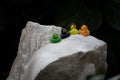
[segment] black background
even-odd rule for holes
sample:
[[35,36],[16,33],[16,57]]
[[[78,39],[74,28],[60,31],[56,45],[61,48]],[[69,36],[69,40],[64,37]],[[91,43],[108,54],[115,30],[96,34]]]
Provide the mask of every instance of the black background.
[[[10,1],[5,0],[0,2],[0,26],[2,26],[0,33],[0,80],[5,80],[8,75],[11,68],[13,62],[17,54],[17,52],[19,41],[21,34],[22,29],[24,28],[28,20],[29,21],[33,21],[37,22],[41,24],[50,25],[54,25],[55,19],[54,21],[55,10],[56,8],[54,7],[63,3],[67,2],[67,0],[65,1],[57,0],[53,0],[52,2],[49,0],[40,1],[24,0],[8,0]],[[108,56],[107,58],[108,68],[107,72],[106,77],[107,78],[120,74],[120,61],[119,63],[120,57],[120,51],[119,53],[120,47],[120,31],[112,27],[108,22],[103,19],[101,26],[96,30],[92,32],[91,31],[91,35],[103,40],[108,44]],[[107,1],[109,5],[109,0],[104,0],[102,4],[101,5],[103,9],[103,13],[105,12],[104,10],[107,4],[106,3]],[[57,5],[52,6],[49,4],[53,2],[57,3],[55,4]]]

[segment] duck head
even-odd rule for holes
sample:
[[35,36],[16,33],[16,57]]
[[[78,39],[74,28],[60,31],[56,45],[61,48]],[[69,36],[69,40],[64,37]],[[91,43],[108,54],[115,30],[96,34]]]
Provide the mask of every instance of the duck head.
[[62,35],[63,34],[67,33],[67,30],[63,28],[61,31]]
[[86,25],[82,25],[81,30],[88,30],[88,27]]
[[71,29],[76,29],[76,25],[74,24],[72,24],[71,27]]
[[56,39],[60,36],[56,33],[55,33],[51,36],[55,39]]

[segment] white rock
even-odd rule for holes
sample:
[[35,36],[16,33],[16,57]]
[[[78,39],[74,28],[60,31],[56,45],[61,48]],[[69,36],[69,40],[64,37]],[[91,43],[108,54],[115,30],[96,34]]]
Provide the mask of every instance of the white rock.
[[[84,63],[79,63],[84,65],[81,69],[79,79],[75,79],[78,80],[85,79],[86,76],[90,74],[95,74],[95,73],[101,66],[105,67],[105,64],[107,47],[105,42],[96,38],[92,36],[89,36],[85,37],[81,35],[71,35],[71,36],[67,38],[62,40],[60,43],[55,43],[57,44],[50,43],[50,38],[53,33],[56,32],[60,34],[62,28],[54,26],[49,26],[41,25],[37,23],[32,22],[28,22],[25,28],[26,29],[23,29],[20,41],[18,52],[17,56],[13,64],[11,71],[7,80],[12,80],[10,79],[17,80],[34,80],[39,73],[46,68],[50,69],[49,68],[49,64],[50,65],[58,60],[61,60],[62,57],[65,57],[73,55],[77,53],[82,52],[82,56],[80,55],[79,57],[85,56],[90,57],[92,56],[92,58],[85,58],[85,59]],[[90,51],[92,51],[93,52],[89,54],[91,55],[88,55],[86,54]],[[88,63],[88,60],[92,62]],[[59,79],[54,79],[57,80]],[[47,80],[46,78],[45,80]],[[52,80],[51,78],[50,80]],[[97,64],[99,65],[96,65]]]
[[43,46],[49,43],[50,42],[50,38],[53,33],[56,32],[60,34],[61,30],[61,27],[57,27],[53,25],[47,25],[49,26],[44,25],[40,25],[40,24],[34,22],[28,21],[28,23],[27,23],[25,28],[22,31],[21,37],[20,39],[19,46],[17,54],[16,59],[15,59],[13,64],[9,75],[7,79],[8,80],[12,80],[10,79],[17,80],[21,80],[21,77],[24,72],[23,69],[24,67],[28,62],[31,58],[35,51],[36,51],[42,47]]
[[[50,43],[45,46],[41,48],[34,54],[32,58],[28,64],[29,65],[26,65],[25,69],[25,73],[23,75],[23,80],[34,80],[35,78],[42,69],[43,69],[49,64],[61,58],[62,57],[69,56],[78,52],[84,52],[85,55],[88,51],[98,50],[96,49],[99,47],[105,45],[105,43],[103,41],[99,40],[94,37],[90,36],[86,37],[83,36],[78,34],[79,35],[71,35],[71,36],[67,38],[62,40],[61,42],[56,44]],[[92,69],[95,74],[95,69],[94,71],[92,67],[91,69],[89,72],[88,69],[85,65],[86,68],[84,69],[88,71],[87,72],[87,73],[84,72],[86,71],[84,71],[82,75],[85,75],[89,73],[90,73],[90,72]],[[91,66],[88,65],[90,64],[86,65],[89,66],[90,69]],[[100,53],[98,53],[98,54],[102,54]],[[97,56],[97,52],[96,54]]]

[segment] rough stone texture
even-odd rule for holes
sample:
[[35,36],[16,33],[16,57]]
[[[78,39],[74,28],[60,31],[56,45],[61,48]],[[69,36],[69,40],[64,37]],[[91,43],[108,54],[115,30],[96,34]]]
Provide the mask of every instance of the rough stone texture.
[[[101,45],[96,47],[96,48],[90,51],[84,52],[78,52],[66,57],[62,57],[62,58],[47,65],[38,75],[35,80],[85,80],[85,77],[90,74],[95,74],[101,68],[105,68],[106,66],[106,55],[107,47],[106,43],[105,43]],[[9,75],[7,79],[8,80],[22,80],[23,75],[22,75],[24,72],[24,68],[25,66],[31,58],[36,51],[50,42],[50,38],[54,31],[60,34],[61,30],[61,27],[57,27],[53,25],[49,26],[41,25],[37,23],[32,22],[28,22],[25,28],[23,29],[22,34],[20,40],[18,51],[17,55],[12,67]]]
[[35,80],[86,80],[85,78],[89,75],[91,75],[97,73],[101,68],[105,68],[106,66],[106,62],[105,64],[106,58],[106,44],[103,45],[99,47],[95,50],[86,52],[87,53],[81,52],[79,52],[69,56],[61,58],[61,59],[54,62],[50,64],[41,71],[38,75]]
[[53,25],[49,26],[41,25],[37,23],[29,21],[26,25],[26,26],[22,31],[22,32],[19,45],[18,52],[13,64],[9,75],[7,79],[8,80],[21,80],[21,76],[23,76],[20,74],[24,73],[23,69],[24,67],[28,62],[31,58],[35,51],[37,51],[41,47],[45,45],[50,42],[50,38],[54,31],[55,32],[56,32],[60,34],[61,30],[61,27],[57,27]]

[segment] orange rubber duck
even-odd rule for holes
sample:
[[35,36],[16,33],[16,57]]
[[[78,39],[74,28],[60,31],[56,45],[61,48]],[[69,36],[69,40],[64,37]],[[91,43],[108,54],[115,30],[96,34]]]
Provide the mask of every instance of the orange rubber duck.
[[86,25],[82,25],[81,29],[79,29],[79,33],[84,36],[88,36],[90,33],[90,31],[89,31],[87,26]]

